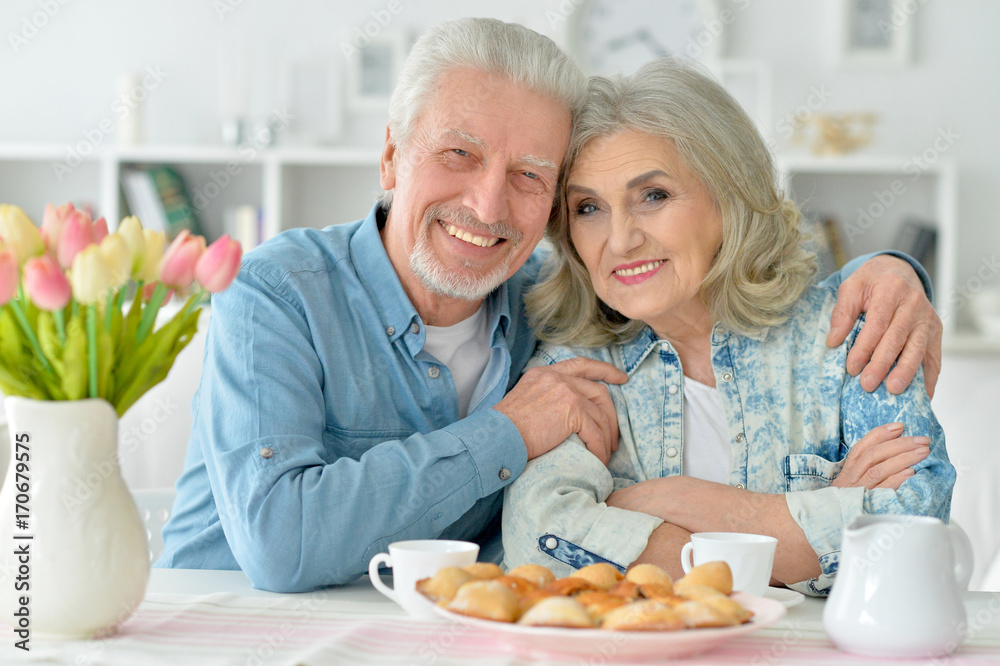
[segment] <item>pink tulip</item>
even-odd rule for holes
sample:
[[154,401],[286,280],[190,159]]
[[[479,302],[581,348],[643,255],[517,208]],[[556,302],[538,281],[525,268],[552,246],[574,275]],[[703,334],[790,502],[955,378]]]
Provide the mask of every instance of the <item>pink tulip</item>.
[[58,242],[57,256],[60,266],[65,269],[70,268],[76,255],[86,247],[95,242],[93,224],[89,215],[81,211],[73,211],[66,220],[61,238]]
[[32,300],[40,309],[50,311],[60,310],[68,304],[71,298],[71,285],[55,259],[48,255],[29,259],[24,268],[25,289]]
[[[158,282],[153,282],[151,283],[147,283],[143,285],[143,299],[146,303],[151,299]],[[161,303],[166,305],[171,299],[175,293],[173,290],[169,290]]]
[[108,234],[107,220],[101,216],[93,225],[93,236],[95,244],[100,244]]
[[0,306],[4,305],[13,299],[17,292],[19,273],[19,263],[15,252],[11,248],[0,249]]
[[180,291],[186,290],[194,280],[195,268],[198,261],[205,250],[205,238],[192,235],[187,230],[183,230],[174,240],[164,253],[160,266],[160,281],[167,286]]
[[41,230],[42,235],[48,252],[53,255],[56,255],[65,224],[71,213],[76,212],[72,203],[67,203],[57,208],[50,203],[45,206]]
[[229,235],[224,235],[210,245],[198,261],[195,270],[195,278],[204,289],[212,293],[217,293],[227,289],[239,272],[242,253],[242,248],[239,242],[232,240]]

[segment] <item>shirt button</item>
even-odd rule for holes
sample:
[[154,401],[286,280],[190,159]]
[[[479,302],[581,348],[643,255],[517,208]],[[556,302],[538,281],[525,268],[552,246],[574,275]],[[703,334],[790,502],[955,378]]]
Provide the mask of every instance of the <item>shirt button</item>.
[[675,384],[673,384],[668,387],[668,393],[672,395],[678,393],[679,389],[679,387]]
[[742,432],[736,435],[735,439],[737,443],[743,443],[745,440],[745,434]]
[[672,458],[677,456],[678,452],[677,448],[676,448],[672,446],[667,448],[665,453],[668,457]]
[[734,486],[734,487],[738,489],[745,489],[745,485],[743,483],[739,483]]
[[716,329],[715,328],[716,334],[721,336],[726,334],[727,330],[725,326],[721,324],[717,324]]
[[508,480],[511,476],[511,471],[507,468],[502,468],[499,472],[499,476],[500,480],[504,481]]
[[269,447],[265,447],[260,450],[260,455],[262,458],[269,459],[273,456],[273,450]]
[[440,369],[436,366],[431,366],[428,370],[428,376],[433,379],[436,379],[440,374]]
[[410,331],[414,334],[418,334],[420,330],[420,327],[418,323],[414,322],[410,324]]
[[732,381],[734,377],[733,373],[728,372],[724,372],[722,376],[723,381],[728,383]]
[[558,541],[553,537],[549,537],[545,542],[545,547],[550,550],[554,550],[558,545]]
[[394,335],[396,331],[394,327],[393,326],[390,326],[386,327],[385,332],[390,337]]

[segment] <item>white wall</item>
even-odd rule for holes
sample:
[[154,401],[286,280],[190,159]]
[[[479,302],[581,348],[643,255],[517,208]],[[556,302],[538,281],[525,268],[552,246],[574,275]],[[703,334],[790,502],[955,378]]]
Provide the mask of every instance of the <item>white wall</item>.
[[[282,63],[292,58],[323,57],[345,64],[340,46],[378,12],[386,12],[391,0],[334,1],[152,0],[5,0],[0,14],[0,141],[75,142],[111,117],[117,77],[123,72],[156,68],[167,75],[149,95],[144,115],[146,141],[153,143],[217,142],[220,107],[220,50],[223,46],[247,52],[246,63],[253,77],[248,106],[253,116],[267,115],[279,102]],[[1000,3],[987,0],[926,0],[914,15],[915,57],[911,66],[889,72],[850,72],[838,67],[835,56],[838,0],[717,0],[721,6],[733,8],[735,20],[724,33],[726,55],[763,60],[773,68],[772,130],[781,139],[776,123],[806,102],[813,86],[823,86],[834,94],[821,111],[875,110],[880,116],[877,139],[867,152],[915,156],[932,146],[939,130],[951,129],[960,136],[946,154],[960,166],[959,286],[1000,249],[1000,227],[994,193],[1000,178],[1000,80],[1000,41],[994,32],[1000,23]],[[508,0],[478,3],[476,13],[515,20],[560,39],[565,23],[552,28],[548,16],[583,0]],[[393,0],[401,8],[386,30],[417,32],[438,21],[469,13],[469,3],[452,0],[431,3],[414,0]],[[376,112],[347,120],[344,144],[378,145],[385,114]],[[11,41],[45,5],[59,8],[26,43]]]

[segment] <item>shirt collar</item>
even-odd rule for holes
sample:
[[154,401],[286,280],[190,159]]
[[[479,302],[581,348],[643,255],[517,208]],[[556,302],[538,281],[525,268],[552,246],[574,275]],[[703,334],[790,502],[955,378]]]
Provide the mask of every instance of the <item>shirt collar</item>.
[[[350,240],[350,256],[359,279],[379,313],[387,337],[394,342],[408,333],[413,322],[421,326],[417,335],[408,335],[405,340],[410,352],[414,355],[422,349],[424,338],[423,324],[415,308],[409,299],[388,257],[379,231],[385,224],[385,213],[379,204],[375,204],[365,220]],[[511,317],[507,284],[503,284],[486,298],[485,306],[494,341],[498,332],[506,337]]]
[[[644,359],[658,344],[663,351],[672,354],[676,353],[669,342],[660,338],[650,327],[646,326],[635,339],[629,342],[622,344],[620,348],[621,352],[622,366],[627,374],[631,375]],[[726,343],[734,335],[733,331],[723,324],[717,324],[712,328],[711,341],[712,346],[718,346]],[[760,332],[744,336],[762,342],[766,337],[769,329],[765,328]]]

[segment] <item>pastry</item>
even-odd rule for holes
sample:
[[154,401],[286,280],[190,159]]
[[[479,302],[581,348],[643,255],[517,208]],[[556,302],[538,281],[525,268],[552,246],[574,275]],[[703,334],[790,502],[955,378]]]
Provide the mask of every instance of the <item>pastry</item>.
[[416,590],[432,601],[442,605],[452,600],[460,587],[473,579],[473,576],[463,569],[456,567],[443,567],[432,577],[419,580],[416,584]]
[[559,596],[554,593],[543,589],[535,589],[518,596],[519,612],[519,616],[523,615],[529,609],[534,605],[543,599],[555,596]]
[[681,601],[682,599],[676,595],[672,587],[652,583],[637,586],[642,598],[672,603]]
[[614,609],[624,605],[629,602],[619,596],[616,596],[606,592],[598,591],[593,591],[589,592],[584,592],[573,598],[584,606],[595,622],[599,623],[607,613]]
[[594,628],[594,621],[583,605],[573,598],[554,596],[537,601],[521,618],[517,623],[523,625],[574,628]]
[[571,578],[580,578],[586,580],[600,590],[607,591],[614,587],[617,583],[623,579],[623,576],[615,566],[608,563],[597,563],[582,567],[570,575]]
[[503,575],[503,571],[497,564],[488,562],[476,562],[463,568],[476,579],[485,580],[493,579]]
[[686,600],[672,606],[672,610],[680,617],[687,627],[693,628],[716,627],[733,626],[741,623],[733,615],[725,613],[705,603],[696,601]]
[[713,587],[685,582],[685,579],[681,579],[674,584],[674,594],[687,599],[698,600],[711,596],[727,596]]
[[621,631],[672,631],[684,628],[685,624],[681,619],[668,605],[653,600],[645,600],[631,603],[612,610],[606,615],[601,625],[603,629]]
[[583,578],[575,577],[569,577],[556,580],[548,584],[544,589],[560,596],[571,596],[586,591],[593,591],[599,589]]
[[618,582],[609,592],[610,594],[621,597],[627,601],[634,601],[639,599],[641,595],[640,594],[639,586],[635,583],[626,579]]
[[523,578],[508,575],[504,575],[491,580],[504,584],[510,588],[519,598],[525,594],[538,588],[535,584]]
[[744,623],[750,621],[755,613],[743,607],[741,604],[727,596],[718,595],[704,598],[699,601],[704,604],[727,616],[731,617],[736,623]]
[[474,580],[463,585],[452,600],[446,605],[447,610],[460,614],[479,618],[507,622],[512,622],[517,619],[519,612],[518,600],[514,592],[507,586],[494,580]]
[[715,589],[728,596],[733,590],[733,583],[731,569],[725,561],[712,561],[694,567],[677,583],[679,584],[683,581],[690,584],[706,585]]
[[544,566],[536,564],[524,564],[507,571],[507,575],[526,579],[535,584],[535,587],[542,588],[555,580],[555,575],[551,570]]
[[638,585],[649,584],[656,584],[671,587],[673,583],[672,578],[661,568],[653,564],[643,563],[634,566],[627,571],[625,575],[625,580],[630,581]]

